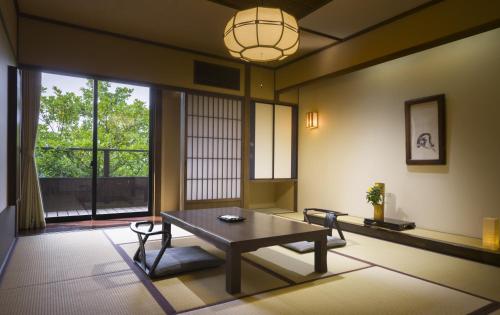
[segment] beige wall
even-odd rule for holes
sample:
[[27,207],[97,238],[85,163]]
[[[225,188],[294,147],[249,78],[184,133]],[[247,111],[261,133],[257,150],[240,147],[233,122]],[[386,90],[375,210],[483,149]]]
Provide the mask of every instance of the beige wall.
[[299,89],[297,88],[293,88],[295,89],[291,89],[278,93],[278,97],[279,101],[283,102],[288,103],[298,104],[299,96]]
[[[186,52],[117,37],[22,17],[20,21],[19,38],[19,64],[38,66],[50,69],[109,77],[132,81],[145,82],[242,96],[244,92],[244,64],[211,58]],[[198,85],[193,83],[193,60],[199,60],[239,68],[241,77],[240,91]]]
[[[8,79],[8,66],[16,66],[15,54],[12,50],[8,40],[7,33],[0,22],[0,211],[7,207],[7,125]],[[5,1],[0,3],[0,8],[2,16],[6,24],[11,24],[7,22],[13,19],[5,5]]]
[[[20,20],[20,63],[26,65],[39,66],[47,69],[101,76],[133,81],[154,83],[164,85],[219,93],[243,96],[245,92],[244,73],[244,64],[204,56],[154,45],[97,33],[23,17]],[[199,60],[234,67],[240,69],[240,78],[241,82],[239,91],[206,86],[193,83],[193,60]],[[274,99],[274,70],[252,65],[251,70],[250,95],[255,98]]]
[[252,98],[262,99],[269,100],[274,100],[274,70],[260,67],[251,66],[250,76],[251,80],[250,93]]
[[[348,212],[353,215],[367,217],[373,214],[372,207],[365,202],[365,191],[374,181],[386,183],[387,200],[386,213],[388,217],[414,220],[418,227],[479,237],[481,233],[481,219],[486,216],[500,216],[498,193],[500,186],[500,84],[500,29],[491,31],[335,78],[322,80],[300,89],[299,141],[299,184],[298,199],[299,209],[306,207],[325,207]],[[405,158],[404,100],[446,93],[447,118],[448,164],[444,166],[406,166]],[[307,130],[303,123],[305,113],[312,110],[319,111],[319,129]]]
[[464,32],[471,32],[476,28],[492,23],[498,26],[500,17],[500,1],[482,0],[449,0],[443,1],[403,18],[390,23],[364,34],[333,46],[320,52],[286,66],[276,71],[276,89],[281,90],[302,82],[315,79],[371,63],[389,60],[392,56],[408,54],[410,50],[431,45],[447,37],[460,35]]

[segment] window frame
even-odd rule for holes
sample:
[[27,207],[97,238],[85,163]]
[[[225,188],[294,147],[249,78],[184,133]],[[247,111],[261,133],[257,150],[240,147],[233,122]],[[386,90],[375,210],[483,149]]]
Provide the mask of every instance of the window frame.
[[[298,105],[289,103],[264,101],[258,100],[254,100],[251,102],[250,115],[250,142],[249,140],[250,152],[249,163],[250,169],[249,176],[250,180],[257,181],[291,180],[297,180],[298,174]],[[255,118],[256,105],[257,103],[261,104],[265,104],[273,107],[272,128],[272,176],[268,178],[255,178]],[[291,137],[291,174],[290,178],[276,177],[274,168],[275,164],[275,131],[276,117],[275,119],[276,106],[287,106],[292,108]]]
[[[238,201],[242,200],[243,190],[244,160],[245,160],[243,155],[244,149],[245,106],[243,97],[223,94],[195,91],[190,91],[185,93],[184,110],[184,156],[183,160],[184,166],[184,190],[183,195],[185,204],[194,204],[220,202],[225,202]],[[207,190],[207,198],[203,199],[203,183],[202,186],[202,199],[191,199],[193,194],[192,189],[190,190],[191,194],[188,194],[188,182],[194,180],[189,178],[188,173],[188,166],[189,160],[195,160],[194,158],[189,156],[188,139],[191,138],[201,138],[199,137],[194,137],[189,135],[189,117],[194,115],[189,115],[189,96],[194,97],[206,97],[226,101],[239,102],[239,117],[235,120],[240,122],[239,138],[235,139],[227,137],[228,140],[238,140],[240,143],[239,158],[235,158],[240,161],[239,174],[239,178],[222,178],[221,181],[237,180],[235,193],[236,197],[232,196],[228,198],[214,198],[214,191],[212,191],[211,196],[213,198],[208,198],[209,194]],[[213,133],[211,137],[207,136],[206,139],[213,140],[215,139]],[[209,178],[207,170],[207,181],[209,180],[214,181],[214,178]],[[232,151],[232,153],[238,153],[238,149]],[[193,149],[191,149],[191,154],[193,153]],[[206,118],[210,118],[209,114]],[[204,175],[202,169],[202,177]],[[221,138],[217,140],[224,140]],[[212,177],[213,175],[213,168],[212,170]]]

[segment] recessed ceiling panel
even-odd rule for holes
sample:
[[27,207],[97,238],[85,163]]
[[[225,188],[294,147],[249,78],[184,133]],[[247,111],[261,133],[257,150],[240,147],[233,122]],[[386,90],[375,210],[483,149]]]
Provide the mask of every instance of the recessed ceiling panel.
[[332,0],[263,0],[265,1],[259,0],[209,0],[229,7],[231,7],[239,10],[251,8],[256,6],[271,7],[275,7],[280,8],[290,14],[299,19],[305,16],[321,7],[326,4]]
[[329,45],[336,43],[337,41],[327,37],[321,36],[316,34],[301,30],[300,33],[300,41],[299,50],[293,55],[281,61],[276,61],[268,64],[273,66],[277,66],[291,61],[322,48]]
[[299,25],[326,34],[337,37],[344,38],[411,9],[431,1],[427,0],[334,0],[319,9],[306,16],[299,21]]

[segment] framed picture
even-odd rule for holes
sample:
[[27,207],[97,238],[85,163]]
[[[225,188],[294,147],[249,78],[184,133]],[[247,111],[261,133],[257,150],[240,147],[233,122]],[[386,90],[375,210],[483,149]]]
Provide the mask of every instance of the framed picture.
[[405,101],[406,150],[406,163],[409,165],[442,165],[446,164],[446,149],[445,106],[445,98],[444,94],[431,96]]

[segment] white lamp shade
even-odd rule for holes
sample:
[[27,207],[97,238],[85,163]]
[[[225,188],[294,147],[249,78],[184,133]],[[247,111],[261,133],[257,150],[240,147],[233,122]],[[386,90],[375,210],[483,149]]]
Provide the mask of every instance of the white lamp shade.
[[296,52],[299,46],[299,30],[297,22],[294,17],[282,10],[277,8],[257,7],[240,11],[230,19],[225,28],[224,35],[224,42],[230,53],[234,57],[240,58],[247,61],[255,61],[260,62],[277,60],[281,60],[291,55]]

